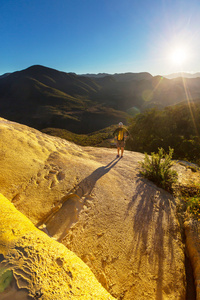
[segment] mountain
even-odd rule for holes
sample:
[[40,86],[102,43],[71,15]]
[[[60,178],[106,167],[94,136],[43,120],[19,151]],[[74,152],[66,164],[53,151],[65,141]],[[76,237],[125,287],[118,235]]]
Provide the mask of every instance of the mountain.
[[12,73],[6,73],[2,75],[0,75],[0,78],[3,78],[8,76]]
[[163,75],[165,78],[172,79],[180,77],[185,78],[195,78],[200,77],[200,72],[195,73],[183,72],[177,72],[179,73],[174,73],[167,75]]
[[113,75],[105,73],[93,74],[83,74],[82,76],[93,78],[101,78],[109,76],[111,76],[117,80],[115,81],[125,81],[123,82],[135,80],[152,79],[153,76],[150,74],[146,72],[137,73],[133,73],[129,72],[130,73],[117,73]]
[[103,73],[93,74],[88,73],[86,74],[81,74],[81,76],[93,78],[102,78],[107,76],[111,76],[112,75],[107,73]]
[[57,70],[38,65],[34,65],[24,70],[15,72],[0,78],[0,116],[14,121],[22,123],[41,130],[49,127],[56,128],[66,129],[75,133],[88,133],[96,131],[117,123],[121,121],[126,124],[127,117],[155,106],[162,109],[167,106],[176,104],[180,102],[188,100],[187,98],[200,99],[200,78],[188,79],[183,80],[179,78],[169,80],[169,79],[159,76],[154,77],[148,73],[130,73],[109,75],[105,74],[96,77],[79,75],[72,73],[61,72]]
[[111,125],[114,123],[118,123],[119,119],[125,122],[127,114],[112,107],[107,105],[107,99],[96,99],[99,92],[102,88],[100,84],[89,78],[70,73],[66,73],[45,67],[41,66],[33,66],[24,70],[12,73],[8,77],[0,78],[0,104],[1,116],[8,118],[12,120],[26,124],[39,129],[50,127],[66,128],[72,131],[79,133],[94,131]]

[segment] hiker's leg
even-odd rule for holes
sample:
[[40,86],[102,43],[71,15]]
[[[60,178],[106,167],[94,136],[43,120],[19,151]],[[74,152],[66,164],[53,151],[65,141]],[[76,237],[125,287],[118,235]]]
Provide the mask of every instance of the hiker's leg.
[[123,157],[124,149],[124,147],[121,147],[121,157]]
[[119,157],[120,147],[117,147],[117,153]]

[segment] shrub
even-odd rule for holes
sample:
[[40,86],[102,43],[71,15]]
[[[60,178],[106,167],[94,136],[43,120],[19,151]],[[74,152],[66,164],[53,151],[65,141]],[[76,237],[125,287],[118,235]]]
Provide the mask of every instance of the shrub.
[[173,151],[175,151],[173,149],[169,147],[169,154],[165,153],[164,152],[163,148],[158,148],[158,153],[151,153],[151,156],[148,156],[146,152],[144,162],[141,162],[141,165],[142,169],[140,172],[144,177],[150,180],[156,184],[158,186],[170,192],[172,192],[172,186],[177,180],[178,176],[177,172],[171,169],[174,163],[172,160]]
[[190,99],[187,103],[181,103],[173,106],[169,106],[161,110],[154,108],[147,110],[142,113],[138,114],[132,118],[129,118],[129,125],[128,129],[130,134],[130,138],[127,142],[127,149],[138,152],[145,152],[150,155],[153,152],[157,152],[158,147],[168,151],[169,146],[174,149],[173,157],[178,160],[187,160],[200,165],[200,123],[200,101],[196,100],[194,101]]
[[189,213],[190,213],[196,218],[197,218],[198,221],[200,221],[200,199],[199,195],[197,195],[193,197],[187,199],[187,206]]
[[200,221],[200,185],[195,183],[193,184],[192,184],[181,186],[180,185],[178,190],[180,195],[184,202],[186,207],[185,210],[186,211],[196,219],[199,221]]

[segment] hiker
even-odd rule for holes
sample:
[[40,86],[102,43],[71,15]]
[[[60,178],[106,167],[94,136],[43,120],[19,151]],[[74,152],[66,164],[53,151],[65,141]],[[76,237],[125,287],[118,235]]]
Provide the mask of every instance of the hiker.
[[124,123],[120,122],[117,129],[113,132],[114,137],[117,138],[117,157],[119,157],[120,155],[120,150],[121,148],[121,157],[123,157],[124,148],[126,139],[129,134],[127,129],[124,126],[123,128],[123,124]]

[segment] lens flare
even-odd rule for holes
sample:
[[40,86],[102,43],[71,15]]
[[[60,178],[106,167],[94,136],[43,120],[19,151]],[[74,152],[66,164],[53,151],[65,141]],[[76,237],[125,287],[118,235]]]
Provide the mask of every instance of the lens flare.
[[170,60],[175,64],[183,64],[187,59],[187,53],[186,49],[182,47],[177,47],[179,48],[174,48],[171,52],[170,56]]
[[189,89],[187,87],[187,82],[185,78],[183,76],[182,79],[185,92],[185,94],[187,102],[190,112],[193,124],[196,134],[196,136],[200,137],[199,136],[199,133],[197,127],[197,126],[194,115],[191,104],[192,101],[193,103],[193,100],[191,100],[192,98],[190,94]]

